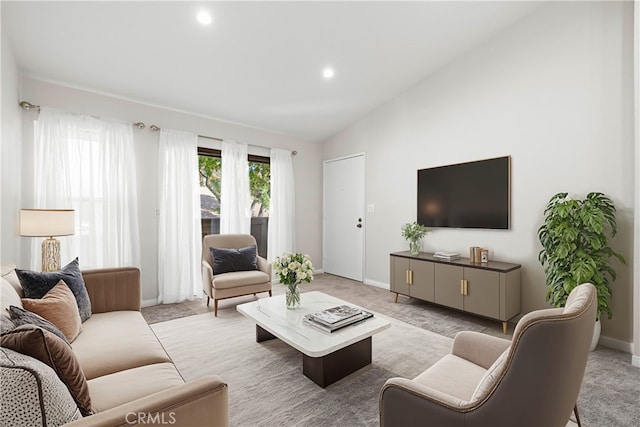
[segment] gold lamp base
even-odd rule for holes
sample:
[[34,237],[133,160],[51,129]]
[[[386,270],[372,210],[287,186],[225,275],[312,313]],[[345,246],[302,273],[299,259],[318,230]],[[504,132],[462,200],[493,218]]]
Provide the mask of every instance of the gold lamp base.
[[44,240],[42,244],[42,272],[55,272],[60,270],[60,242],[53,237]]

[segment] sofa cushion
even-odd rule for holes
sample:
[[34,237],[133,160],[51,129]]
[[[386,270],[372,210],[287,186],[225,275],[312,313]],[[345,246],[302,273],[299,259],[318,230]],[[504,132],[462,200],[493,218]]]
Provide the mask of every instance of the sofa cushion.
[[3,277],[0,280],[0,296],[2,313],[8,316],[8,310],[11,305],[16,306],[22,308],[21,296],[17,293],[14,287]]
[[10,306],[8,311],[13,322],[16,326],[21,326],[26,325],[37,326],[46,330],[54,334],[64,341],[68,345],[70,345],[69,341],[61,330],[51,322],[37,314],[15,306]]
[[15,266],[7,267],[8,268],[3,267],[2,277],[12,286],[18,295],[21,299],[24,295],[19,279],[15,270]]
[[63,280],[60,280],[43,298],[39,299],[23,298],[22,303],[24,308],[29,311],[37,314],[55,325],[65,336],[70,343],[80,334],[82,327],[82,323],[76,301],[72,292]]
[[81,414],[69,391],[56,374],[50,367],[38,360],[7,348],[0,348],[0,389],[2,393],[2,405],[0,405],[0,426],[56,426],[65,424],[82,418]]
[[156,336],[138,311],[116,311],[95,314],[83,324],[83,331],[71,345],[77,357],[87,379],[91,379],[108,374],[155,363],[172,362],[168,356]]
[[130,369],[99,377],[88,381],[93,407],[96,413],[115,407],[172,387],[181,385],[185,383],[173,364],[167,362],[148,365]]
[[51,367],[68,389],[83,416],[92,414],[91,400],[87,383],[74,354],[68,345],[55,335],[44,329],[28,325],[17,328],[1,336],[0,341],[2,347],[11,349],[27,356],[35,358]]
[[448,354],[441,359],[413,380],[455,397],[463,401],[470,401],[476,387],[480,381],[486,370],[480,366],[452,354]]
[[224,289],[233,288],[241,286],[249,286],[269,282],[269,276],[264,272],[257,270],[245,271],[226,273],[214,276],[212,284],[215,289]]
[[257,270],[257,250],[255,245],[253,245],[237,249],[215,248],[214,247],[210,248],[213,263],[212,267],[214,276],[215,275],[231,272]]
[[86,321],[91,315],[91,304],[79,266],[78,257],[65,266],[58,272],[38,272],[16,269],[16,272],[24,292],[24,297],[29,298],[41,298],[61,280],[64,280],[74,294],[82,321]]
[[511,346],[503,352],[487,370],[478,384],[471,398],[471,401],[477,401],[486,397],[491,389],[505,369],[509,353]]

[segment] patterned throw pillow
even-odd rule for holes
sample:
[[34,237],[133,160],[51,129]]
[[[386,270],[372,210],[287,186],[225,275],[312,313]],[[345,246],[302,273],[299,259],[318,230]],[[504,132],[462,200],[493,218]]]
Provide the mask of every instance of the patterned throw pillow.
[[215,275],[229,272],[257,270],[257,250],[255,245],[250,246],[239,249],[210,248],[211,255],[213,262],[213,274]]
[[53,324],[63,333],[70,343],[78,336],[82,329],[82,323],[76,301],[72,292],[62,279],[42,298],[38,299],[23,298],[22,302],[24,309],[39,315]]
[[2,405],[0,405],[0,426],[52,426],[62,425],[82,418],[80,411],[66,387],[51,368],[40,361],[7,348],[0,348],[0,390],[2,390]]
[[31,325],[19,326],[12,331],[1,336],[0,341],[1,347],[10,349],[36,359],[52,368],[67,388],[83,416],[92,415],[91,399],[87,382],[79,363],[71,348],[55,335],[46,330]]
[[22,286],[25,298],[37,299],[42,298],[62,279],[67,284],[73,293],[77,303],[82,322],[86,321],[91,315],[91,305],[84,281],[79,266],[78,257],[65,266],[58,272],[38,272],[16,269],[16,273]]

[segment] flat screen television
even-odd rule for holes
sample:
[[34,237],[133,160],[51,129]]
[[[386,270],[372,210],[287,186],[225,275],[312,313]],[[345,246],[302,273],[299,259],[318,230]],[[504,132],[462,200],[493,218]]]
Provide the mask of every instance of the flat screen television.
[[417,220],[421,224],[428,227],[471,228],[478,229],[510,229],[510,156],[495,158],[418,170]]

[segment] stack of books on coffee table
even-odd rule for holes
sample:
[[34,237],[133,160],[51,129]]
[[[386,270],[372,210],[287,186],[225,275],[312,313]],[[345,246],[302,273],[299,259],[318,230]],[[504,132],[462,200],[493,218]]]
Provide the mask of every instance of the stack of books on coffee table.
[[304,316],[304,323],[328,333],[331,333],[343,328],[373,317],[372,313],[346,305],[341,305]]

